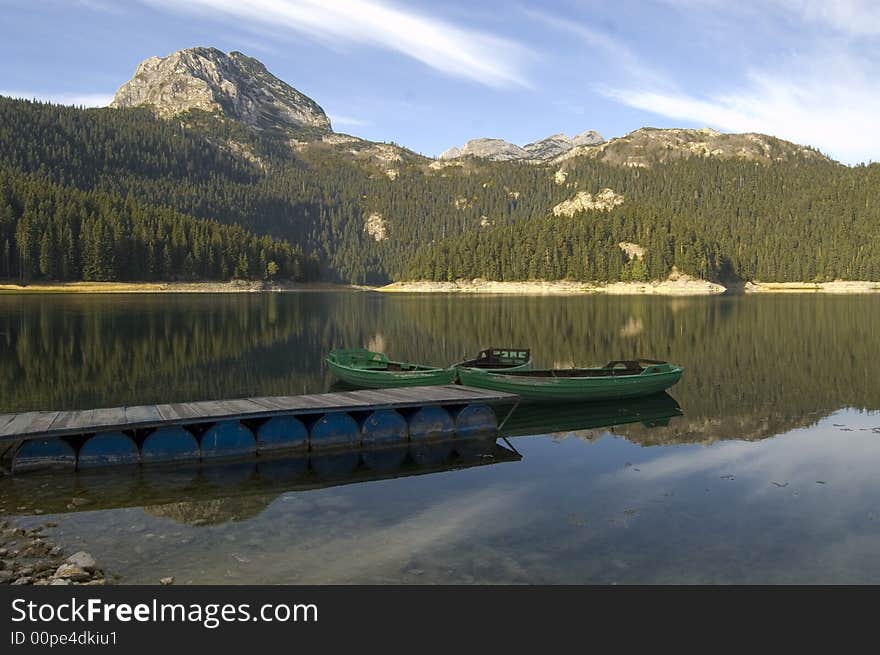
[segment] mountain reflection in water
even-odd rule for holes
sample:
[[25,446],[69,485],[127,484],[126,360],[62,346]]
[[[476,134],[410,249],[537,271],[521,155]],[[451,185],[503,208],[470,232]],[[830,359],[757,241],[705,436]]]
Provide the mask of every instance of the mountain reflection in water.
[[470,466],[453,451],[391,458],[380,474],[360,458],[341,474],[307,464],[270,480],[261,461],[185,473],[166,471],[156,483],[145,469],[126,475],[0,478],[0,511],[30,525],[58,523],[46,533],[71,552],[85,548],[122,581],[154,583],[165,574],[182,582],[349,583],[591,582],[880,583],[880,475],[880,384],[875,363],[880,360],[880,297],[796,295],[722,298],[393,296],[343,293],[168,296],[0,296],[0,412],[323,392],[332,384],[322,361],[332,347],[377,345],[398,359],[446,365],[487,347],[514,344],[532,347],[536,367],[599,363],[631,355],[666,359],[685,366],[684,378],[670,393],[634,409],[613,405],[516,412],[504,428],[510,442],[492,439],[493,457],[475,457]]

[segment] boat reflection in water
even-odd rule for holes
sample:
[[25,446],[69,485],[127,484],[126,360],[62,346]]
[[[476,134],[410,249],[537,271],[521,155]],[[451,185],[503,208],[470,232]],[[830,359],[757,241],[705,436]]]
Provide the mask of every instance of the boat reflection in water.
[[676,400],[664,392],[650,396],[626,400],[587,403],[533,404],[519,405],[502,427],[502,434],[511,437],[562,432],[570,432],[635,423],[642,423],[647,428],[667,425],[672,418],[684,415]]
[[[518,406],[498,433],[461,439],[409,443],[393,447],[207,462],[197,465],[159,465],[119,467],[70,473],[37,473],[0,479],[0,489],[6,500],[0,512],[18,515],[53,514],[140,506],[169,518],[198,525],[242,520],[259,514],[280,495],[349,484],[421,475],[517,461],[523,458],[507,437],[578,431],[640,422],[649,427],[664,425],[683,412],[676,401],[666,393],[650,397],[621,402]],[[211,507],[207,517],[199,508]]]

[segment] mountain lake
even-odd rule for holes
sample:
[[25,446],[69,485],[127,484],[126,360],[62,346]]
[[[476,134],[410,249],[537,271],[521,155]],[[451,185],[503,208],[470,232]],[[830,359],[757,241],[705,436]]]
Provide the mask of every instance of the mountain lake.
[[279,473],[252,461],[195,470],[35,474],[0,477],[0,517],[27,528],[45,525],[44,535],[67,553],[84,550],[93,555],[112,583],[155,584],[168,575],[178,584],[521,583],[653,584],[658,583],[880,583],[880,339],[880,296],[778,295],[705,297],[501,296],[419,295],[340,291],[260,294],[0,295],[0,413],[325,392],[334,387],[323,360],[330,348],[366,346],[399,360],[448,365],[489,346],[530,347],[537,367],[588,365],[638,356],[683,364],[685,376],[666,396],[627,404],[582,405],[561,411],[518,407],[501,437],[468,454],[438,443],[395,469],[372,475],[356,457],[317,482],[300,462]]

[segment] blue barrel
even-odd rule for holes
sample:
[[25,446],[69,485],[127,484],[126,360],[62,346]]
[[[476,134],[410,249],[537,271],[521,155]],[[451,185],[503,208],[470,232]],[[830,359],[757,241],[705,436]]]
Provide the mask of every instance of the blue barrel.
[[376,473],[391,473],[399,471],[403,466],[407,458],[409,450],[406,444],[403,445],[363,450],[361,454],[362,460],[367,469]]
[[358,468],[360,461],[360,452],[352,450],[331,452],[316,454],[313,453],[310,457],[310,465],[313,471],[321,478],[345,478],[353,474]]
[[94,434],[81,447],[78,456],[78,469],[84,469],[114,465],[132,465],[140,463],[140,453],[134,440],[127,435],[119,431]]
[[168,426],[157,429],[146,437],[140,449],[143,463],[193,460],[197,461],[200,457],[199,445],[196,439],[189,431],[179,426]]
[[323,415],[312,427],[310,437],[310,447],[312,451],[337,448],[358,448],[360,441],[360,428],[354,418],[344,412],[334,412]]
[[497,433],[497,418],[494,412],[488,405],[482,404],[470,404],[459,409],[455,414],[455,427],[456,437],[467,437],[479,434],[487,435]]
[[257,472],[259,477],[273,482],[286,482],[295,481],[303,477],[308,472],[309,461],[307,453],[300,454],[283,457],[279,457],[259,458],[257,464]]
[[278,450],[307,450],[309,438],[308,430],[300,419],[292,416],[280,416],[269,419],[257,430],[257,446],[258,452],[263,453]]
[[417,465],[424,468],[432,468],[441,466],[449,462],[453,453],[453,441],[433,442],[422,442],[410,442],[410,456]]
[[365,448],[369,447],[405,443],[409,437],[409,432],[407,421],[395,410],[378,410],[371,413],[363,422],[361,428],[361,434],[362,444]]
[[201,436],[201,451],[203,460],[209,458],[243,456],[253,456],[256,452],[256,441],[253,434],[248,428],[238,421],[222,421],[215,424]]
[[444,408],[437,406],[427,406],[421,408],[410,417],[409,424],[410,439],[414,441],[430,439],[450,439],[454,436],[455,425],[452,417]]
[[25,440],[14,455],[12,468],[14,473],[44,469],[69,470],[76,470],[76,455],[72,446],[63,438],[54,438]]

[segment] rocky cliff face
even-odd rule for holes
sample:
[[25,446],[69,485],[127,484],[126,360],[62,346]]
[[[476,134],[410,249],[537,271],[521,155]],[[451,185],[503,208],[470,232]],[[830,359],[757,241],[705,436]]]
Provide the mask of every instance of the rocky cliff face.
[[445,151],[438,157],[442,160],[449,160],[467,156],[471,156],[496,161],[522,160],[536,162],[544,162],[564,154],[576,147],[600,144],[605,140],[596,131],[588,131],[570,138],[563,134],[555,134],[543,139],[521,147],[517,145],[501,139],[489,138],[479,138],[468,141],[461,148],[453,147]]
[[528,158],[528,153],[522,148],[514,144],[501,139],[491,138],[478,138],[466,142],[461,148],[453,147],[440,154],[440,159],[447,160],[470,156],[497,161],[504,161]]
[[708,128],[696,129],[661,129],[645,127],[623,136],[598,145],[589,144],[575,147],[555,157],[556,163],[578,156],[593,157],[614,165],[645,167],[691,157],[709,157],[725,159],[742,159],[756,161],[784,161],[801,158],[827,160],[825,156],[813,149],[766,135],[753,133],[737,134],[721,133]]
[[605,141],[599,133],[590,130],[570,138],[563,134],[556,134],[541,140],[526,145],[522,148],[528,153],[530,159],[542,161],[547,161],[565,153],[576,147],[597,145]]
[[149,106],[158,116],[166,118],[194,109],[216,112],[259,130],[283,130],[307,128],[330,132],[331,128],[330,120],[319,105],[308,97],[271,74],[262,63],[239,52],[224,53],[214,48],[198,47],[179,51],[165,57],[151,57],[139,65],[133,78],[124,84],[115,95],[111,107]]

